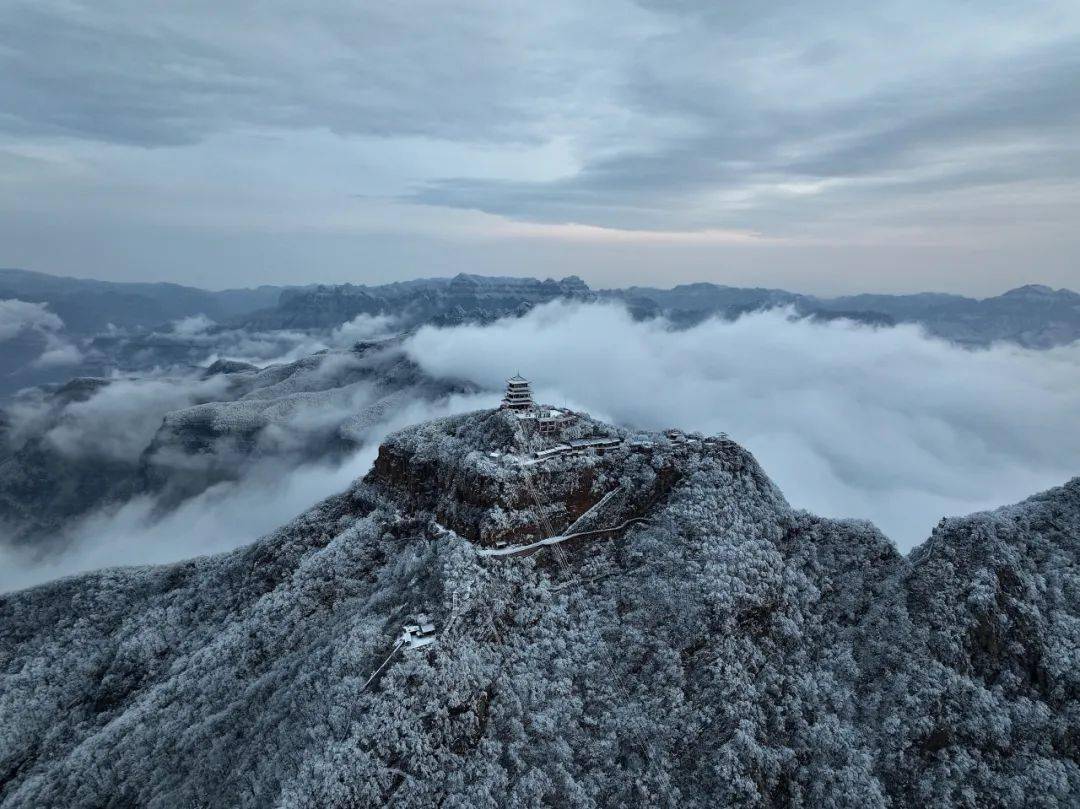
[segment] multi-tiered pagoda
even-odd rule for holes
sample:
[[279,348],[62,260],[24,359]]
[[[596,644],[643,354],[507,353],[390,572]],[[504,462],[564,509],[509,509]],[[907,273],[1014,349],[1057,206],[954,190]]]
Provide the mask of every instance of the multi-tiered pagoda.
[[500,407],[520,411],[531,411],[535,405],[533,400],[529,382],[519,375],[507,379],[507,389]]

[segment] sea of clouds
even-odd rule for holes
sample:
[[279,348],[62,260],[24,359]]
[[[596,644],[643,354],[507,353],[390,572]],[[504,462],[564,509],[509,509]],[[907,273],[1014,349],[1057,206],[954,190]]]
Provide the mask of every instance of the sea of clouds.
[[[297,462],[297,453],[281,451],[281,444],[312,436],[312,413],[301,410],[267,430],[277,451],[257,454],[236,479],[220,482],[174,507],[164,508],[163,495],[147,494],[104,507],[68,527],[58,552],[41,553],[39,548],[8,541],[0,526],[0,592],[19,589],[80,572],[121,565],[158,564],[231,549],[250,542],[282,526],[329,495],[342,491],[371,468],[381,439],[393,431],[423,421],[492,406],[499,400],[495,394],[458,394],[432,401],[415,399],[367,426],[362,447],[348,456],[324,461]],[[139,413],[129,398],[124,411],[136,427],[160,416],[161,405],[181,404],[222,379],[216,376],[204,382],[156,379],[149,382],[127,382],[90,399],[88,405],[44,436],[64,452],[81,457],[118,457],[144,442],[138,438],[118,435],[106,430],[91,438],[91,425],[100,425],[101,406],[118,396],[149,385],[153,392],[138,401],[145,406]],[[346,420],[351,414],[334,402],[319,416],[324,425]],[[74,434],[81,419],[86,434],[76,441]]]
[[4,343],[14,338],[24,331],[34,331],[43,338],[44,345],[40,354],[33,362],[34,367],[45,368],[76,365],[82,358],[82,353],[78,347],[63,336],[64,324],[62,319],[50,310],[46,304],[22,301],[17,299],[2,299],[0,303],[0,351],[5,350]]
[[555,303],[537,308],[523,318],[501,320],[492,325],[422,329],[405,344],[411,357],[431,374],[465,378],[496,389],[515,370],[531,378],[540,399],[553,404],[566,403],[615,422],[652,429],[675,427],[712,433],[723,431],[752,451],[792,504],[826,516],[870,518],[905,552],[925,539],[941,516],[964,514],[1014,502],[1080,474],[1080,343],[1041,352],[1004,344],[975,352],[926,335],[917,327],[872,328],[847,321],[823,322],[798,318],[780,309],[746,315],[734,321],[709,320],[687,330],[673,330],[662,320],[635,322],[621,306]]
[[[208,454],[179,457],[167,447],[153,456],[156,461],[191,467],[184,472],[199,475],[201,463],[209,476],[215,468],[234,464],[239,478],[218,483],[177,506],[166,491],[111,504],[64,526],[61,535],[31,546],[18,541],[16,529],[0,524],[0,591],[29,586],[60,576],[115,565],[161,563],[231,548],[251,541],[281,525],[366,472],[384,434],[409,424],[493,404],[497,396],[452,396],[436,401],[413,399],[352,433],[363,440],[362,448],[350,456],[313,460],[305,449],[325,443],[326,437],[374,402],[370,385],[341,381],[363,362],[341,348],[394,334],[395,318],[362,314],[334,329],[308,332],[296,330],[256,331],[222,328],[202,314],[182,319],[151,337],[160,341],[177,340],[190,347],[203,369],[219,359],[237,360],[260,367],[287,364],[323,351],[318,363],[292,378],[298,386],[298,396],[285,395],[268,408],[269,422],[260,432],[258,449],[247,458],[237,461],[223,441]],[[231,401],[229,376],[204,376],[197,365],[171,367],[155,364],[141,370],[113,371],[108,383],[83,400],[56,402],[35,390],[27,390],[5,402],[5,442],[13,448],[37,439],[76,465],[78,476],[97,462],[139,464],[167,415],[201,403]],[[0,343],[29,328],[50,335],[63,329],[63,321],[42,304],[0,300]]]
[[276,363],[292,362],[320,351],[348,347],[360,341],[383,339],[397,333],[398,319],[389,315],[371,315],[363,313],[333,329],[304,331],[289,329],[261,331],[220,327],[215,321],[201,314],[180,319],[170,324],[169,330],[153,336],[166,339],[177,339],[194,348],[201,348],[205,354],[204,365],[220,359],[246,362],[261,367]]
[[[288,448],[306,445],[368,404],[364,387],[347,387],[295,410],[267,431],[267,451],[255,454],[238,479],[217,484],[172,508],[145,494],[99,511],[69,527],[63,553],[45,555],[0,539],[0,591],[26,586],[71,573],[110,565],[159,563],[237,547],[274,529],[367,472],[381,438],[394,429],[432,418],[496,405],[506,376],[519,371],[532,379],[539,400],[585,410],[597,417],[630,426],[725,432],[752,451],[792,504],[826,516],[870,518],[905,552],[925,539],[941,516],[964,514],[1014,502],[1080,474],[1080,343],[1042,352],[1005,344],[973,351],[927,336],[916,327],[873,328],[846,321],[823,322],[798,318],[784,309],[748,314],[735,321],[711,320],[681,331],[662,320],[636,321],[620,306],[555,302],[492,324],[422,329],[406,338],[401,349],[429,375],[476,382],[488,393],[452,396],[438,401],[405,400],[368,427],[361,449],[348,457],[314,462]],[[67,455],[137,460],[168,411],[219,398],[227,378],[148,376],[103,388],[86,401],[68,405],[61,418],[37,428],[34,407],[9,409],[13,431],[36,429]],[[292,359],[311,345],[300,339],[216,332],[208,322],[191,320],[176,327],[188,337],[206,337],[207,362],[220,355],[267,363],[266,357],[285,346],[281,360]],[[386,334],[393,323],[364,318],[323,337],[314,350]],[[349,357],[331,352],[311,371],[310,388],[333,387],[318,375],[336,374]]]

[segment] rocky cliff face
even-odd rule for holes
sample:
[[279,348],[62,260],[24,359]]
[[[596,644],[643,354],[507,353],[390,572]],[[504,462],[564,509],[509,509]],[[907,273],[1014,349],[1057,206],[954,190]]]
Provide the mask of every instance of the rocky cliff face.
[[[1080,479],[1007,509],[944,521],[922,547],[906,559],[869,523],[820,519],[791,509],[747,452],[727,441],[632,434],[580,417],[573,430],[618,442],[539,460],[525,453],[512,415],[485,411],[414,427],[387,440],[370,475],[251,547],[161,568],[106,571],[0,597],[0,806],[680,806],[1071,806],[1080,798],[1078,750]],[[599,528],[633,515],[642,520],[559,552],[547,545],[530,556],[498,556],[495,541],[527,542],[544,514],[557,532],[593,505]],[[414,650],[395,649],[395,637],[421,612],[434,620],[437,642]],[[526,468],[539,494],[527,493]]]
[[366,483],[404,511],[429,513],[443,526],[482,546],[528,543],[572,529],[578,532],[619,525],[644,516],[698,463],[713,462],[731,470],[753,470],[765,487],[769,485],[750,455],[738,445],[726,439],[631,433],[596,421],[582,413],[573,414],[555,436],[538,436],[533,420],[520,418],[511,411],[501,410],[489,414],[442,419],[390,437],[382,446]]

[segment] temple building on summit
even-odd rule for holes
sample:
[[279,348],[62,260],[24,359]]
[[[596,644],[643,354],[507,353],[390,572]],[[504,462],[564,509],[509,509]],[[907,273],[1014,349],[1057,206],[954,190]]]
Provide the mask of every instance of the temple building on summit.
[[517,373],[507,380],[507,387],[500,408],[513,410],[520,420],[530,425],[529,430],[543,436],[553,436],[559,434],[563,428],[575,421],[575,414],[564,408],[555,408],[544,405],[539,405],[534,401],[529,381]]
[[501,404],[502,408],[511,409],[519,411],[530,411],[535,407],[529,382],[518,374],[508,379],[506,393]]

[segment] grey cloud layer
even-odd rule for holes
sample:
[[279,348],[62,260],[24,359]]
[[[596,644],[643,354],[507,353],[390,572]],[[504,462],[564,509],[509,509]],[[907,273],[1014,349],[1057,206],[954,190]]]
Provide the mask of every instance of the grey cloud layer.
[[[807,105],[786,95],[761,96],[738,86],[738,61],[717,60],[710,73],[692,77],[664,74],[665,65],[641,66],[630,88],[630,105],[638,115],[670,118],[683,122],[682,130],[646,149],[634,148],[587,160],[579,173],[550,182],[444,179],[425,185],[411,199],[430,204],[477,208],[491,213],[552,222],[579,221],[613,227],[644,228],[742,228],[782,234],[803,224],[871,203],[1016,182],[1075,180],[1080,172],[1080,151],[1075,146],[1080,128],[1080,36],[1059,43],[1032,46],[1020,54],[950,65],[946,76],[936,72],[889,78],[859,95]],[[844,181],[808,196],[788,192],[785,184]],[[808,70],[822,82],[845,81],[831,62]],[[717,30],[718,44],[731,41]]]
[[1040,353],[1003,345],[975,353],[926,336],[914,327],[872,329],[841,321],[826,324],[790,319],[780,310],[745,316],[734,322],[711,320],[689,330],[673,331],[660,322],[638,323],[617,307],[549,304],[522,318],[481,326],[421,330],[407,344],[414,359],[430,373],[470,379],[497,389],[509,365],[531,377],[542,401],[576,405],[600,417],[653,429],[675,426],[712,432],[726,431],[751,450],[794,505],[831,516],[870,518],[906,551],[926,538],[938,518],[990,508],[1059,484],[1078,473],[1074,460],[1080,456],[1080,387],[1080,343]]
[[[99,3],[15,0],[0,8],[0,186],[0,229],[12,255],[51,271],[71,258],[36,229],[63,234],[99,260],[106,274],[126,259],[129,278],[151,265],[160,226],[180,245],[181,265],[205,263],[205,242],[223,265],[233,249],[248,263],[260,250],[306,280],[360,277],[351,261],[362,250],[382,277],[432,272],[396,266],[413,256],[418,235],[459,245],[476,238],[519,239],[522,232],[491,218],[650,231],[731,230],[805,244],[940,245],[935,261],[943,278],[953,271],[956,251],[996,244],[1022,255],[1037,246],[1060,269],[1080,250],[1074,224],[1080,214],[1080,7],[1070,0],[1001,2],[685,2],[553,0],[543,4],[473,0],[396,4],[329,2],[302,11],[279,0],[163,6],[120,0]],[[119,259],[99,233],[126,232]],[[589,276],[596,264],[582,249],[571,269]],[[287,254],[264,246],[282,232]],[[470,259],[459,255],[446,271],[467,270]],[[507,265],[516,261],[515,242],[499,254]],[[1053,280],[1016,272],[1011,283]],[[334,238],[363,238],[346,253]]]
[[63,329],[63,322],[56,314],[51,312],[45,304],[23,301],[16,299],[0,299],[0,341],[10,340],[25,329],[32,329],[49,332],[57,331]]
[[[330,351],[294,365],[269,367],[256,388],[237,399],[236,376],[166,375],[111,380],[81,401],[59,400],[31,390],[5,411],[5,431],[0,436],[10,453],[0,496],[21,498],[18,447],[40,444],[46,452],[31,451],[29,470],[40,511],[56,510],[58,524],[47,535],[28,542],[17,524],[0,526],[0,593],[79,571],[114,565],[158,563],[237,547],[277,528],[321,499],[341,490],[368,470],[382,437],[409,424],[493,405],[497,394],[442,394],[421,384],[396,390],[365,379],[364,360],[347,351]],[[340,335],[368,333],[364,320],[348,323]],[[113,482],[104,491],[86,480],[97,475]],[[3,508],[18,523],[19,509]],[[179,328],[198,327],[194,322],[180,322]],[[230,335],[226,335],[226,348],[235,347]],[[143,486],[146,477],[161,485]]]
[[324,3],[316,10],[299,15],[294,5],[277,2],[195,3],[172,8],[119,0],[85,3],[13,1],[0,15],[0,92],[6,102],[0,123],[8,132],[81,137],[150,146],[191,144],[221,130],[247,125],[328,129],[346,133],[488,139],[524,135],[522,127],[537,115],[536,98],[552,94],[568,68],[535,47],[526,31],[516,29],[511,11],[496,3]]

